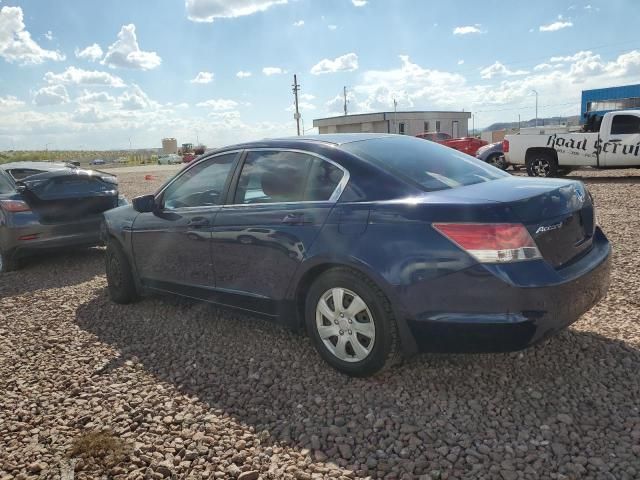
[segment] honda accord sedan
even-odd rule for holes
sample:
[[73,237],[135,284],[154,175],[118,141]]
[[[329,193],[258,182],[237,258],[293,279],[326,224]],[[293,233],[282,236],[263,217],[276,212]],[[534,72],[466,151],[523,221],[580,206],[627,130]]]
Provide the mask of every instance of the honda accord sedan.
[[100,227],[102,223],[102,212],[126,203],[125,198],[119,195],[116,177],[107,173],[80,169],[71,164],[40,162],[17,162],[0,165],[0,273],[15,269],[19,266],[20,259],[33,253],[59,247],[96,245],[100,243]]
[[443,352],[502,352],[526,348],[569,326],[604,296],[609,284],[611,245],[596,223],[592,198],[581,181],[518,178],[452,149],[406,136],[369,134],[341,134],[262,141],[232,146],[205,154],[166,183],[156,194],[135,198],[133,204],[106,212],[103,235],[107,244],[106,265],[109,293],[115,302],[127,304],[146,292],[166,292],[256,313],[308,333],[321,357],[338,370],[358,377],[374,374],[404,355],[420,351]]

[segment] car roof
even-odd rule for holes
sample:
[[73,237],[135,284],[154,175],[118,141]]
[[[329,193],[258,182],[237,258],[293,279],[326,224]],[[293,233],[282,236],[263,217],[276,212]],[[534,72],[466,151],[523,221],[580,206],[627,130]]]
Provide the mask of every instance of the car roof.
[[297,136],[264,139],[207,150],[204,154],[233,150],[253,148],[294,148],[297,146],[314,145],[323,144],[329,146],[336,146],[386,137],[392,137],[397,135],[379,133],[344,133],[340,134],[328,134]]
[[33,169],[47,171],[58,170],[68,168],[72,168],[70,164],[59,162],[33,161],[19,161],[17,162],[12,162],[8,163],[0,164],[0,168],[4,170],[21,169]]

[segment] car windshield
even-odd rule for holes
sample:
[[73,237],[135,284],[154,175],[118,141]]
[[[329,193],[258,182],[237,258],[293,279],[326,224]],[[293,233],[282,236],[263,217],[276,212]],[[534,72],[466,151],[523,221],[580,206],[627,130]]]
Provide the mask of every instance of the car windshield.
[[389,136],[363,141],[349,143],[342,145],[343,149],[378,165],[409,182],[415,184],[427,191],[434,191],[474,184],[508,177],[509,174],[457,151],[425,140],[405,137]]

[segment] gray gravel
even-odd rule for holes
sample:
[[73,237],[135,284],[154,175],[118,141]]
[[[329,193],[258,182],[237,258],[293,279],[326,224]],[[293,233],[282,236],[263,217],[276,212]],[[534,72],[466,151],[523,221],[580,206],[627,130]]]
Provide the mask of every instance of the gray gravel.
[[[350,379],[335,372],[321,361],[307,339],[258,319],[222,311],[204,304],[159,297],[148,298],[132,306],[118,306],[108,301],[103,270],[103,249],[96,248],[30,260],[23,270],[0,277],[0,478],[62,478],[75,469],[75,478],[225,478],[244,479],[371,478],[602,479],[640,479],[640,258],[637,247],[640,230],[640,182],[622,177],[640,174],[640,170],[613,172],[622,178],[601,179],[601,173],[583,172],[597,202],[599,219],[614,245],[614,272],[609,296],[567,331],[537,347],[516,354],[474,355],[421,355],[375,379]],[[85,434],[100,431],[118,443],[121,452],[105,457],[92,449],[78,454],[77,446]],[[123,192],[130,196],[154,190],[164,178],[148,181],[138,172],[120,175]]]

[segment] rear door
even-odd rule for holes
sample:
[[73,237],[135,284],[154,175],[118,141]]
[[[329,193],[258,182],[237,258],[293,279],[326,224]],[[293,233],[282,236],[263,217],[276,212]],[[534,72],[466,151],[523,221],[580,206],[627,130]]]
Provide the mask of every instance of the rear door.
[[132,244],[137,272],[143,284],[150,287],[206,299],[215,285],[214,275],[211,263],[210,244],[214,218],[223,202],[239,152],[223,153],[206,159],[177,176],[157,197],[158,211],[138,214],[134,222],[132,232]]
[[601,145],[603,158],[603,163],[605,167],[616,166],[621,166],[640,165],[640,117],[636,115],[621,113],[617,113],[612,116],[608,138],[604,139]]
[[348,173],[330,160],[307,152],[277,149],[256,149],[248,152],[235,181],[236,187],[229,203],[223,207],[216,217],[213,233],[212,254],[216,277],[216,287],[223,303],[269,314],[276,314],[277,301],[283,299],[290,280],[318,234],[348,179]]

